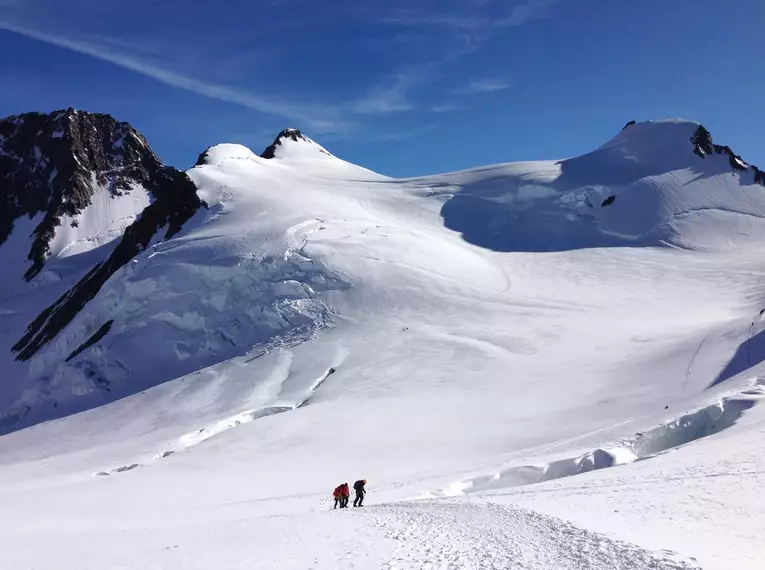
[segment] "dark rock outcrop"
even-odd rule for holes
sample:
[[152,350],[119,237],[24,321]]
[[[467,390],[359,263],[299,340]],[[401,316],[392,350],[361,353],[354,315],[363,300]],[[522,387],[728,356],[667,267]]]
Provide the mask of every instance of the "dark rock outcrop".
[[608,197],[601,203],[601,207],[605,207],[609,206],[615,202],[616,200],[616,195],[612,195]]
[[[304,142],[308,144],[316,144],[296,129],[285,129],[279,134],[271,145],[267,147],[261,155],[261,158],[272,159],[276,157],[276,151],[279,146],[281,146],[284,140],[291,140],[295,142]],[[320,148],[319,151],[329,156],[333,156],[324,149]],[[200,154],[200,160],[203,158]]]
[[691,141],[694,146],[694,153],[703,158],[708,155],[710,155],[714,152],[714,148],[711,134],[703,125],[699,125],[697,130],[691,139]]
[[209,155],[209,149],[206,150],[199,154],[198,158],[194,166],[197,166],[206,165]]
[[127,123],[118,121],[109,115],[81,112],[70,108],[48,114],[28,113],[0,120],[0,246],[13,231],[15,220],[23,216],[44,215],[34,231],[28,257],[32,264],[24,276],[29,281],[42,270],[56,228],[64,215],[74,216],[91,204],[93,194],[101,189],[117,196],[141,186],[156,199],[168,189],[166,168],[148,145],[144,137]]
[[765,186],[765,171],[760,170],[757,166],[752,166],[755,176],[755,183],[761,184],[761,185]]
[[113,318],[105,323],[87,340],[69,355],[65,361],[68,362],[75,358],[80,354],[101,340],[110,330],[114,322]]
[[719,154],[723,154],[729,157],[729,162],[732,168],[742,172],[747,170],[748,166],[743,161],[740,156],[736,155],[729,146],[725,145],[720,145],[714,144],[713,146],[715,153]]
[[622,130],[622,131],[628,128],[628,127],[632,126],[636,124],[636,120],[632,120],[625,124],[625,125]]
[[691,142],[694,146],[694,153],[703,158],[713,154],[726,155],[733,170],[741,173],[746,172],[751,168],[754,174],[754,183],[765,186],[765,176],[763,172],[755,166],[747,163],[728,146],[724,145],[714,144],[710,132],[702,125],[699,126],[695,133],[691,138]]

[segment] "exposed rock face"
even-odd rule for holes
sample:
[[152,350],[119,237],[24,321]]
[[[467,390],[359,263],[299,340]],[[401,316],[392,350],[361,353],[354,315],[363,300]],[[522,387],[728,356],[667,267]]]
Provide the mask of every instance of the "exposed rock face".
[[752,168],[755,174],[755,183],[761,184],[761,185],[765,186],[765,171],[759,170],[756,166],[752,166]]
[[29,281],[42,270],[49,249],[49,245],[64,215],[74,216],[89,206],[95,191],[106,191],[118,196],[140,185],[156,199],[169,189],[167,178],[170,174],[148,145],[144,137],[127,123],[118,121],[109,115],[82,112],[70,109],[49,114],[29,113],[0,120],[0,246],[12,232],[16,218],[45,214],[35,231],[29,254],[32,264],[24,276]]
[[714,149],[717,154],[723,154],[729,156],[729,162],[732,168],[739,171],[743,172],[748,169],[748,165],[742,160],[740,156],[736,155],[729,146],[725,145],[720,145],[714,144]]
[[209,149],[206,149],[206,150],[199,154],[197,161],[196,160],[195,166],[200,166],[208,164],[209,153]]
[[611,195],[606,198],[606,199],[602,201],[601,206],[602,207],[606,207],[613,204],[616,200],[616,195]]
[[68,356],[65,361],[68,362],[75,358],[84,351],[98,342],[109,332],[114,322],[113,318],[105,323],[88,339]]
[[29,113],[0,120],[0,245],[7,240],[18,217],[43,214],[42,220],[34,230],[29,255],[32,265],[24,276],[29,281],[40,272],[50,251],[49,245],[63,216],[79,214],[89,206],[96,192],[108,192],[115,196],[134,191],[148,192],[154,201],[143,210],[137,220],[125,230],[120,242],[108,258],[98,264],[69,291],[39,315],[29,326],[25,335],[13,348],[19,360],[27,360],[68,325],[87,302],[93,298],[110,276],[146,247],[160,229],[166,227],[165,238],[173,237],[203,204],[196,194],[196,188],[186,174],[163,164],[153,152],[142,135],[125,122],[119,122],[109,115],[93,114],[70,109],[49,114]]
[[[284,140],[291,140],[295,142],[304,142],[311,145],[316,144],[304,135],[297,129],[285,129],[279,134],[271,145],[265,149],[260,158],[271,159],[276,158],[276,152],[278,147],[282,145]],[[327,155],[332,156],[329,152],[322,148],[318,148],[319,152]]]
[[625,125],[622,130],[624,130],[631,126],[636,124],[636,121],[634,120],[632,120],[625,124]]
[[751,168],[754,174],[754,182],[765,186],[765,174],[755,166],[747,164],[740,156],[735,154],[729,146],[714,144],[711,134],[703,125],[699,125],[698,129],[691,139],[691,142],[694,146],[694,153],[701,158],[714,154],[727,155],[732,168],[736,171],[741,172],[747,172]]
[[703,158],[714,153],[714,147],[711,134],[703,125],[699,125],[698,129],[691,139],[691,141],[694,146],[694,153]]

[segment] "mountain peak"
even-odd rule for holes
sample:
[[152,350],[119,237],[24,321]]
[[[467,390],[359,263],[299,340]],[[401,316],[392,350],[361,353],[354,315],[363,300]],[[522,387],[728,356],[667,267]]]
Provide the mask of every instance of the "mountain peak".
[[232,143],[219,143],[208,148],[203,152],[199,156],[194,166],[213,165],[217,165],[226,160],[252,160],[256,158],[255,153],[244,145]]
[[310,140],[303,135],[299,129],[289,128],[282,130],[278,137],[279,138],[290,138],[294,141],[303,140]]
[[25,216],[36,219],[28,259],[32,262],[24,277],[29,281],[40,272],[51,250],[50,246],[65,220],[80,215],[93,201],[95,195],[105,191],[111,198],[127,195],[137,190],[157,198],[167,185],[159,182],[164,166],[148,145],[144,137],[129,124],[106,114],[91,113],[68,108],[47,114],[35,112],[0,119],[0,180],[4,181],[0,194],[0,245],[8,239],[17,220]]
[[265,149],[261,156],[266,159],[283,159],[328,158],[334,158],[333,155],[313,140],[303,134],[300,130],[292,128],[288,128],[281,131],[272,144]]
[[631,121],[613,138],[593,151],[581,156],[561,161],[562,168],[568,179],[576,179],[608,185],[617,185],[679,169],[701,167],[697,160],[718,155],[726,157],[732,171],[743,174],[751,170],[754,182],[765,185],[765,175],[756,167],[747,163],[727,146],[713,143],[712,136],[706,128],[698,122],[680,119],[667,119],[641,122]]

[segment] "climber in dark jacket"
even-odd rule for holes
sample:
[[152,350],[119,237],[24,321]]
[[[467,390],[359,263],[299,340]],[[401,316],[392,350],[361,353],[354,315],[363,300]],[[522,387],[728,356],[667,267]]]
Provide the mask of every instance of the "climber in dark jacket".
[[366,493],[365,486],[367,482],[366,480],[359,480],[355,482],[353,487],[356,493],[356,496],[353,505],[355,507],[361,507]]

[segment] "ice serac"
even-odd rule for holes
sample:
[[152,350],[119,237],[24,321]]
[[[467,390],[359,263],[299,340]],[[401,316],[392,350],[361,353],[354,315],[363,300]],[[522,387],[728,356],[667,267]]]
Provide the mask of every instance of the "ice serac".
[[24,278],[28,281],[40,274],[48,258],[89,250],[119,238],[123,231],[151,201],[158,199],[167,189],[168,170],[151,149],[143,136],[127,123],[118,121],[110,115],[82,112],[70,108],[48,114],[28,113],[0,120],[0,247],[8,240],[17,225],[24,227],[24,217],[35,222],[28,244],[26,235],[19,237],[16,244],[24,248],[28,260],[23,269]]

